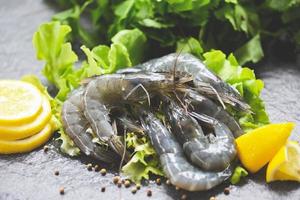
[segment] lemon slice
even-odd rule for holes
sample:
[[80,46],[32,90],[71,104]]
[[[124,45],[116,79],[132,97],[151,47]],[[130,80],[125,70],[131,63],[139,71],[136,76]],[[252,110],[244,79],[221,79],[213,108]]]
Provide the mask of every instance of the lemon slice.
[[0,124],[0,140],[13,140],[22,139],[33,135],[41,131],[49,121],[51,117],[51,107],[49,101],[44,95],[42,105],[42,110],[40,114],[36,117],[33,122],[27,123],[22,124],[17,126],[16,125],[12,126],[6,125],[8,126],[1,126]]
[[300,148],[299,144],[295,141],[288,141],[286,145],[282,147],[270,162],[267,168],[266,179],[267,183],[268,182],[279,180],[284,181],[284,180],[299,181],[300,183]]
[[0,154],[5,154],[22,153],[31,151],[40,146],[48,141],[52,134],[52,128],[50,124],[47,124],[43,130],[35,135],[32,136],[25,139],[13,141],[10,141],[0,140]]
[[295,125],[294,123],[280,123],[278,124],[270,124],[253,130],[241,136],[236,139],[237,148],[237,152],[238,156],[244,167],[248,170],[253,173],[257,172],[260,169],[271,160],[278,151],[286,142],[291,132]]
[[0,125],[12,124],[16,124],[30,121],[36,117],[40,110],[42,105],[42,99],[40,91],[33,85],[26,82],[15,80],[1,80],[0,83]]

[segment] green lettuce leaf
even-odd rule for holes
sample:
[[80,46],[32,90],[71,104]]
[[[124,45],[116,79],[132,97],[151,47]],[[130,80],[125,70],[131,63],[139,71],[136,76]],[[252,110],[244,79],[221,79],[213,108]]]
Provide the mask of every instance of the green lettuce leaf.
[[134,152],[132,157],[130,161],[124,166],[122,168],[123,173],[135,182],[140,183],[142,179],[149,179],[149,175],[152,174],[163,176],[165,176],[164,175],[161,169],[160,164],[158,157],[158,156],[152,146],[149,139],[145,135],[141,136],[135,133],[127,133],[126,138],[126,142],[128,149],[133,150]]
[[226,59],[226,55],[222,52],[217,50],[213,50],[203,54],[204,58],[204,61],[208,68],[215,72],[220,78],[231,85],[236,88],[243,97],[245,101],[249,104],[253,113],[236,112],[233,110],[229,111],[237,118],[244,131],[248,131],[250,130],[269,123],[269,119],[265,109],[264,103],[260,97],[260,93],[264,86],[263,82],[255,77],[254,71],[246,67],[241,67],[238,63],[235,57],[231,53]]
[[251,62],[255,63],[262,59],[264,55],[261,45],[260,35],[257,35],[255,36],[241,47],[235,51],[235,55],[237,56],[239,63],[244,64],[247,62],[251,61]]
[[181,52],[185,52],[193,54],[198,57],[201,58],[202,58],[203,49],[199,41],[196,39],[192,37],[188,38],[182,39],[177,42],[177,45],[176,52],[180,53]]
[[248,174],[248,172],[243,168],[239,166],[237,167],[236,167],[230,179],[231,184],[235,184],[239,183],[241,178],[247,176]]

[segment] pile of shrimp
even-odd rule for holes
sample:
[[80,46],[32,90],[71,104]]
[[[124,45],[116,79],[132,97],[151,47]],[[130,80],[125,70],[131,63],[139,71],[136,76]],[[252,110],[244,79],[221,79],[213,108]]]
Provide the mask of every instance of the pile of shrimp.
[[[124,143],[119,135],[123,134],[120,129],[136,132],[142,131],[147,134],[160,160],[163,171],[172,184],[180,188],[190,191],[208,190],[226,180],[231,176],[233,168],[232,164],[236,155],[236,147],[234,139],[244,133],[238,123],[225,109],[227,106],[242,111],[249,111],[249,107],[236,90],[224,82],[213,73],[198,59],[190,54],[186,53],[178,55],[174,53],[147,62],[134,67],[121,70],[114,74],[97,76],[85,80],[81,87],[75,89],[64,103],[61,114],[64,130],[84,154],[107,163],[120,162],[122,157],[127,162],[130,158],[129,153],[125,151]],[[92,141],[95,136],[99,139],[98,144]],[[157,113],[164,116],[162,120]]]

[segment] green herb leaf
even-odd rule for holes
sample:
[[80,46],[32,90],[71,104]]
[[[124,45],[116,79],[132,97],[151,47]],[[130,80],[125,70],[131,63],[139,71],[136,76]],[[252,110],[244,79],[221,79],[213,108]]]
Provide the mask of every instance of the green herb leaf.
[[239,183],[241,178],[247,176],[248,174],[248,172],[243,168],[239,166],[237,167],[236,167],[233,174],[230,179],[231,184],[235,184]]
[[176,52],[185,52],[193,54],[198,57],[201,58],[202,58],[203,49],[200,44],[199,41],[192,37],[185,39],[183,39],[178,41],[177,44]]
[[254,63],[258,62],[264,55],[261,45],[260,39],[260,35],[256,35],[249,41],[241,47],[235,51],[235,54],[238,59],[239,63],[244,64],[250,61]]
[[145,135],[141,137],[140,135],[139,137],[134,133],[127,133],[126,140],[127,145],[129,149],[133,149],[134,153],[130,161],[124,166],[123,166],[122,170],[126,176],[129,176],[134,182],[139,183],[140,183],[142,179],[149,179],[149,175],[152,174],[163,176],[163,173],[159,164],[159,160],[157,156],[158,156],[150,143],[150,141]]

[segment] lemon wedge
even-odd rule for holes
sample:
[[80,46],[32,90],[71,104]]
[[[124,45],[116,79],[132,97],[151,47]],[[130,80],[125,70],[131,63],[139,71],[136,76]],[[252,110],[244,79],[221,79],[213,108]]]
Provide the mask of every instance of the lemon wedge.
[[278,151],[286,142],[291,132],[295,125],[294,123],[280,123],[278,124],[270,124],[253,130],[241,136],[236,139],[237,149],[237,153],[240,160],[244,167],[248,170],[253,173],[257,172],[260,169],[272,159]]
[[298,181],[300,182],[300,145],[295,141],[288,141],[286,145],[282,147],[270,162],[267,167],[266,180],[268,182],[280,180],[283,181],[285,180]]
[[17,124],[32,121],[38,114],[41,109],[42,105],[42,97],[40,91],[33,85],[26,82],[15,80],[0,80],[0,125],[12,124],[17,125]]
[[43,97],[42,106],[42,110],[39,114],[34,120],[33,122],[28,123],[24,123],[17,126],[18,125],[8,126],[10,125],[4,126],[0,126],[0,140],[13,140],[22,139],[33,135],[41,131],[46,125],[49,121],[51,117],[51,108],[50,104],[48,100],[44,95]]
[[30,137],[24,139],[12,141],[0,140],[0,154],[5,154],[22,153],[31,151],[40,146],[48,141],[52,134],[52,128],[50,124],[47,124],[43,130],[36,134]]

